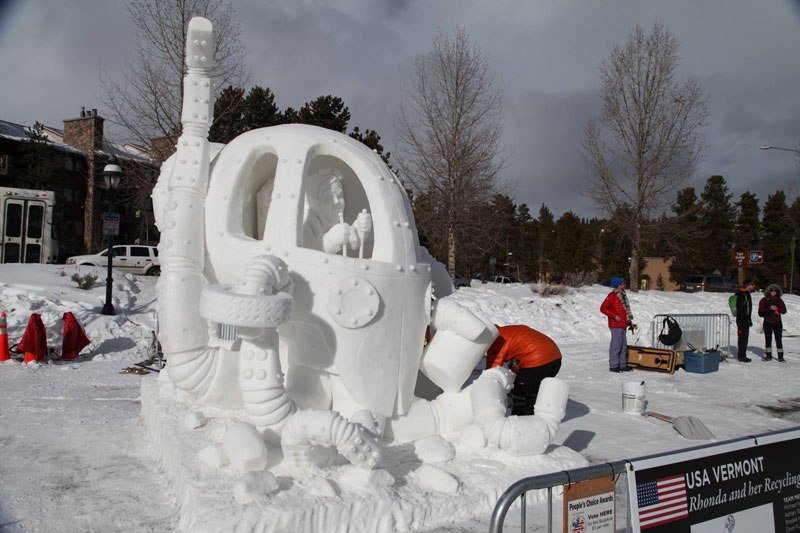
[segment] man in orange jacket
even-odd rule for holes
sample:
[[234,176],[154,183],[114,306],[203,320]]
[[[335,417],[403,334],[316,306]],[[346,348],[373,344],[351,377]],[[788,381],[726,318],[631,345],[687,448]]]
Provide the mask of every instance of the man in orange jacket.
[[516,373],[512,395],[513,402],[512,415],[532,415],[534,406],[541,382],[548,377],[555,377],[560,369],[562,357],[560,350],[554,341],[544,334],[524,325],[511,325],[509,326],[497,326],[499,335],[487,352],[486,368],[498,367],[508,362],[510,369]]

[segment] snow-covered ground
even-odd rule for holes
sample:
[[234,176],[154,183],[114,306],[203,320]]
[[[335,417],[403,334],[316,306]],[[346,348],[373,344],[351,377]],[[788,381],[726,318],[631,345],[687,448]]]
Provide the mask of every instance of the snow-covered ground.
[[[59,344],[63,312],[73,312],[92,341],[77,361],[42,365],[0,364],[0,531],[169,531],[178,527],[177,509],[172,492],[151,456],[144,451],[140,393],[141,380],[154,384],[156,375],[120,375],[118,371],[144,358],[154,320],[155,279],[115,273],[114,297],[118,315],[110,317],[98,314],[106,293],[102,282],[89,291],[79,290],[70,279],[75,267],[35,265],[0,265],[0,310],[7,312],[10,343],[18,342],[31,312],[41,313],[51,344]],[[721,362],[719,372],[703,375],[678,371],[672,375],[641,371],[619,374],[607,372],[608,329],[597,308],[609,289],[598,286],[569,290],[561,296],[541,297],[525,285],[476,284],[458,291],[455,297],[462,303],[480,311],[499,324],[525,323],[555,338],[565,356],[560,376],[571,388],[567,414],[555,441],[594,462],[634,457],[698,444],[680,437],[666,422],[621,413],[621,388],[623,381],[644,380],[650,409],[675,416],[694,415],[701,419],[720,440],[798,425],[800,358],[800,297],[786,296],[788,312],[784,319],[787,364]],[[651,292],[629,295],[639,329],[638,345],[650,345],[650,320],[658,313],[727,313],[727,295]],[[435,529],[450,532],[485,531],[486,519],[457,521]],[[751,332],[752,352],[763,354],[763,339],[758,324]],[[529,522],[541,519],[529,515]]]

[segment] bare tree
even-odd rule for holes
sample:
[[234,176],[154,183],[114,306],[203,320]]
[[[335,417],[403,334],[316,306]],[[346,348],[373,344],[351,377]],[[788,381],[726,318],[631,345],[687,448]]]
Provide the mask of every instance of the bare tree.
[[590,168],[588,195],[609,217],[624,218],[618,221],[622,230],[631,243],[629,275],[632,289],[638,290],[639,261],[642,248],[658,237],[658,218],[675,198],[675,193],[690,178],[704,146],[704,128],[707,122],[707,98],[693,77],[678,81],[674,75],[678,60],[678,42],[662,24],[654,23],[648,34],[637,25],[624,45],[615,45],[600,67],[601,77],[602,115],[598,121],[590,120],[587,125],[582,151]]
[[124,128],[134,142],[148,148],[151,139],[177,136],[180,131],[180,116],[184,77],[186,70],[184,59],[188,21],[194,16],[204,16],[213,22],[216,47],[213,63],[212,75],[216,87],[243,86],[246,81],[243,47],[240,42],[240,27],[230,0],[129,0],[126,11],[136,28],[135,59],[125,65],[119,80],[114,80],[105,73],[101,77],[104,103],[108,109],[110,121]]
[[399,145],[398,168],[415,194],[426,199],[426,203],[430,208],[416,213],[418,227],[432,239],[439,238],[445,242],[432,243],[434,249],[446,249],[448,270],[455,275],[457,250],[466,239],[478,239],[488,225],[481,217],[491,216],[477,207],[501,191],[500,174],[504,160],[500,153],[501,122],[500,117],[502,106],[501,95],[489,71],[488,63],[477,44],[473,43],[466,29],[456,28],[450,36],[438,30],[429,53],[417,58],[395,127]]

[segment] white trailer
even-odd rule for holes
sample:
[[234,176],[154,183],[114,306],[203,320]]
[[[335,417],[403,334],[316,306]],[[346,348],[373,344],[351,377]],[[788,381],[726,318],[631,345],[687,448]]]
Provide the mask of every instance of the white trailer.
[[55,263],[58,257],[58,243],[53,232],[53,216],[56,194],[52,191],[0,187],[0,245],[0,263]]

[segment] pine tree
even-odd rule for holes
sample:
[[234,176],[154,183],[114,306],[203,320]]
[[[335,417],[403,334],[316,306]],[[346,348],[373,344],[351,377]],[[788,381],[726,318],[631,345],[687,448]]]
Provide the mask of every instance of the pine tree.
[[736,204],[738,214],[736,220],[734,230],[734,245],[735,250],[742,251],[758,248],[761,243],[761,230],[759,201],[755,195],[747,191],[741,195],[740,199]]
[[702,249],[703,253],[697,254],[699,265],[703,273],[710,273],[717,270],[726,276],[731,269],[732,251],[734,236],[734,219],[735,215],[731,202],[732,195],[730,193],[724,177],[719,175],[714,175],[708,178],[703,193],[701,194],[702,206],[698,216],[698,224],[702,237]]
[[380,141],[381,141],[381,137],[375,130],[367,129],[362,133],[357,125],[348,135],[352,138],[358,140],[377,153],[386,164],[391,168],[392,166],[389,162],[390,152],[384,152],[384,148]]
[[524,203],[517,205],[515,219],[519,234],[519,243],[517,260],[520,268],[521,275],[521,279],[526,280],[534,279],[534,274],[537,268],[536,257],[536,244],[538,241],[538,230],[535,219],[531,215],[529,207]]
[[554,241],[553,245],[552,256],[554,263],[554,270],[557,275],[562,276],[568,273],[575,273],[578,269],[576,264],[580,261],[578,256],[582,249],[582,224],[580,219],[572,212],[566,212],[554,223]]
[[764,262],[763,267],[764,279],[759,280],[764,283],[778,283],[783,286],[787,284],[790,267],[790,247],[793,236],[791,221],[784,192],[780,190],[768,196],[764,206],[763,215],[763,252]]
[[249,92],[244,102],[243,117],[243,122],[248,130],[277,125],[282,123],[282,117],[278,108],[275,104],[275,96],[269,88],[263,88],[259,86],[254,86]]
[[44,125],[36,121],[32,127],[26,128],[29,139],[19,144],[19,169],[16,180],[17,187],[22,188],[53,190],[55,179],[59,178],[64,165],[63,156],[60,152],[53,148],[44,130]]
[[538,255],[537,259],[538,265],[538,282],[542,283],[546,282],[548,277],[552,274],[552,249],[554,237],[554,218],[552,212],[543,203],[539,211],[538,224],[538,236],[537,249]]
[[[478,217],[487,215],[482,224],[491,227],[492,231],[489,237],[491,245],[489,252],[491,257],[495,257],[497,261],[497,274],[504,274],[517,275],[518,255],[520,248],[516,217],[516,207],[513,201],[508,195],[496,194],[481,213],[474,213]],[[481,246],[477,239],[471,239],[461,236],[461,248],[468,250],[470,254],[474,256],[482,252],[474,247]]]
[[245,105],[244,94],[244,89],[230,85],[221,91],[215,102],[214,109],[214,122],[209,131],[209,140],[212,142],[227,143],[246,131],[243,119],[243,113]]
[[800,198],[796,198],[789,208],[789,214],[792,226],[792,238],[791,247],[793,254],[793,261],[790,266],[791,276],[789,287],[786,287],[787,292],[795,292],[800,277],[798,274],[798,265],[800,265],[800,256],[797,244],[797,240],[800,235]]
[[[343,133],[345,133],[350,119],[350,113],[348,109],[341,98],[329,95],[319,97],[314,100],[303,105],[297,114],[297,122],[304,124],[314,125]],[[285,113],[284,119],[288,118]]]
[[[698,250],[701,244],[701,236],[697,232],[679,237],[672,235],[669,241],[669,255],[673,256],[673,261],[669,268],[670,279],[675,282],[680,282],[686,275],[699,272],[701,267],[698,261]],[[683,221],[684,226],[699,227],[699,215],[700,207],[694,187],[688,187],[678,191],[676,202],[672,207],[675,216]]]
[[[761,215],[761,211],[758,198],[753,194],[748,191],[744,193],[740,196],[740,200],[736,203],[737,211],[737,217],[734,232],[734,249],[736,253],[741,253],[747,255],[749,250],[761,249],[762,243],[762,226],[760,221]],[[764,278],[763,269],[760,264],[748,267],[749,272],[748,276],[757,280]]]

